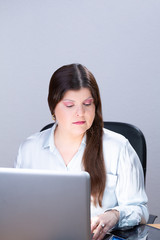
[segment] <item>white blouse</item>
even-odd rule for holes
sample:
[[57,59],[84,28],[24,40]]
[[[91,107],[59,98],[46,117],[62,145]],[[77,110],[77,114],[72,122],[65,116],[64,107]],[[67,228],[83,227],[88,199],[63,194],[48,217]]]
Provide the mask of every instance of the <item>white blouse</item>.
[[[138,225],[141,221],[142,218],[147,222],[149,216],[147,206],[147,198],[144,187],[144,179],[142,167],[139,158],[127,139],[121,135],[106,129],[103,129],[104,132],[103,137],[103,151],[107,174],[106,179],[106,185],[102,203],[102,207],[98,206],[96,207],[91,203],[91,217],[102,213],[110,209],[117,209],[120,213],[120,219],[117,227],[122,227]],[[86,144],[86,136],[84,136],[78,151],[74,156],[67,166],[65,164],[60,154],[54,144],[54,131],[56,127],[56,123],[52,128],[35,134],[26,139],[20,146],[17,159],[14,165],[17,168],[44,169],[59,171],[80,171],[84,170],[82,164],[82,158]]]

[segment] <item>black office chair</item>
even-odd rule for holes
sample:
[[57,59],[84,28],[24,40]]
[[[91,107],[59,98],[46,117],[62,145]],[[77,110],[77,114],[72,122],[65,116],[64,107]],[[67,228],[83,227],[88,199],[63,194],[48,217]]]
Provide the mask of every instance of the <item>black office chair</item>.
[[[141,130],[135,126],[131,124],[119,122],[106,122],[105,120],[104,124],[104,128],[106,128],[113,131],[121,134],[127,138],[132,146],[135,150],[140,159],[142,166],[144,174],[144,180],[146,177],[146,172],[147,154],[147,150],[145,138]],[[158,216],[152,215],[150,214],[148,222],[150,224],[154,223],[154,222],[157,217]],[[40,130],[42,131],[46,129],[51,128],[53,125],[53,123],[47,125],[43,128]]]

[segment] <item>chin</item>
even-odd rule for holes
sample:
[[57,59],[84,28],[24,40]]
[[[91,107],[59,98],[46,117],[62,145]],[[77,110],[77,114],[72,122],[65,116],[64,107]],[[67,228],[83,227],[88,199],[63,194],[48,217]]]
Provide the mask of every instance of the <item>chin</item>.
[[74,135],[78,135],[76,136],[80,135],[84,135],[86,132],[88,128],[79,128],[81,129],[76,129],[73,131],[72,131]]

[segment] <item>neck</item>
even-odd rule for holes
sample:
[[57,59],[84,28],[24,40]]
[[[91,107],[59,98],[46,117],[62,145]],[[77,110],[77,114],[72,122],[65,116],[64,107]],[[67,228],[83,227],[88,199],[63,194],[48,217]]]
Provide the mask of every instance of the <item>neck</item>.
[[60,143],[65,145],[65,146],[73,144],[73,145],[80,144],[84,135],[85,134],[77,135],[79,136],[75,135],[74,135],[69,132],[65,131],[59,127],[57,125],[57,127],[54,134],[55,142],[56,143]]

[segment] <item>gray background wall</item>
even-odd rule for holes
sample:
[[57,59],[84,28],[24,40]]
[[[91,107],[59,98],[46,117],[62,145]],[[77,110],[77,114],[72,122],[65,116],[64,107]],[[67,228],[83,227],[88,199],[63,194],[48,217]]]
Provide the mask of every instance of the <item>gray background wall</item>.
[[1,118],[0,133],[0,167],[12,167],[17,153],[19,144],[29,135],[39,130],[43,126],[52,121],[47,104],[48,83],[53,72],[59,67],[65,64],[76,62],[86,65],[94,74],[100,87],[103,105],[103,115],[105,120],[129,122],[138,126],[145,133],[148,149],[148,164],[146,188],[149,199],[149,208],[152,213],[160,215],[160,194],[159,190],[160,176],[159,172],[160,168],[159,140],[160,132],[160,101],[159,97],[160,87],[160,13],[160,0],[154,0],[92,0],[88,1],[64,0],[0,0],[0,108]]

